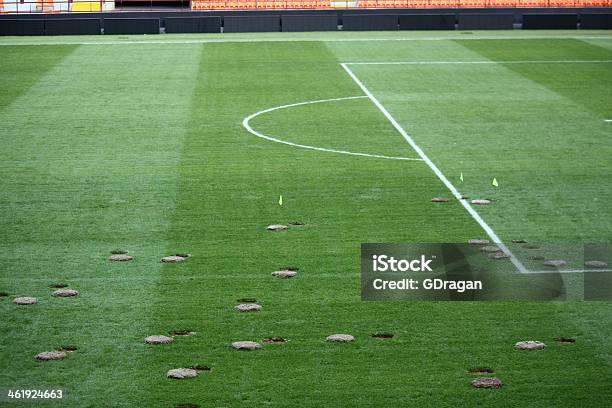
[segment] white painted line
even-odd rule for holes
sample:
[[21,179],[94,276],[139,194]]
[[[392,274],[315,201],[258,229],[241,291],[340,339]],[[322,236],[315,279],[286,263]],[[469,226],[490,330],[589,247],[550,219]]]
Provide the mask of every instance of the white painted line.
[[402,61],[380,62],[346,62],[345,65],[438,65],[485,64],[563,64],[592,63],[612,63],[612,60],[528,60],[502,61],[484,60],[482,61]]
[[561,274],[568,273],[575,273],[596,272],[612,272],[612,269],[597,269],[583,270],[585,269],[579,270],[557,270],[551,269],[553,270],[545,270],[527,271],[524,273],[531,274],[548,274],[563,273]]
[[605,119],[604,122],[610,122],[608,123],[612,122],[612,119]]
[[349,155],[376,158],[396,160],[415,161],[422,161],[422,159],[418,158],[396,157],[373,154],[353,152],[299,144],[286,141],[263,134],[255,130],[251,127],[249,122],[256,117],[263,114],[278,110],[299,106],[329,102],[338,101],[360,99],[367,99],[367,96],[354,96],[350,97],[327,99],[296,103],[274,107],[253,113],[244,119],[242,123],[243,127],[250,133],[260,138],[270,141],[296,147],[313,150]]
[[510,259],[521,274],[527,271],[525,267],[518,259],[505,245],[492,229],[472,207],[467,200],[463,199],[461,195],[454,186],[439,169],[429,158],[420,147],[392,116],[386,109],[350,69],[345,63],[340,64],[348,74],[367,96],[391,123],[430,168],[468,212],[484,230],[494,243],[505,253],[510,256]]
[[[370,42],[422,41],[446,41],[459,39],[464,40],[496,40],[549,39],[552,37],[540,36],[529,37],[517,36],[472,36],[468,37],[450,36],[444,37],[418,37],[396,38],[328,38],[323,37],[301,38],[279,38],[241,39],[237,38],[203,39],[151,40],[146,39],[140,40],[133,40],[117,41],[113,40],[103,41],[40,41],[14,42],[9,39],[0,41],[0,46],[21,46],[44,45],[129,45],[152,44],[192,44],[215,43],[241,43],[264,42]],[[552,38],[559,39],[593,39],[612,40],[612,36],[560,36]]]

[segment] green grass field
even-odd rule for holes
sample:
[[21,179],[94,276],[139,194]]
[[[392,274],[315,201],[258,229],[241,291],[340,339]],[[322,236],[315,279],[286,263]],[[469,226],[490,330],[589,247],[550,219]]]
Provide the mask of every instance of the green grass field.
[[[171,407],[185,402],[205,407],[372,407],[395,406],[426,407],[606,407],[612,399],[612,304],[603,302],[363,302],[360,297],[360,244],[366,242],[461,242],[487,235],[456,199],[442,206],[429,200],[451,194],[425,161],[364,157],[301,148],[260,139],[242,127],[245,117],[266,109],[296,103],[365,95],[340,63],[344,63],[464,196],[497,200],[476,210],[501,239],[575,244],[612,242],[612,113],[612,32],[522,32],[484,33],[365,33],[122,37],[0,38],[0,215],[0,348],[0,390],[64,388],[66,400],[39,405],[82,407]],[[262,134],[292,143],[360,153],[419,159],[418,155],[369,97],[280,108],[253,118],[249,125]],[[473,389],[469,367],[490,366],[505,385],[497,390]],[[229,345],[236,340],[257,340],[280,335],[290,341],[253,352],[236,352]],[[167,369],[206,364],[213,370],[183,382],[165,378]],[[176,330],[197,332],[165,346],[146,346],[144,337]],[[34,355],[66,345],[79,347],[63,361],[38,362]],[[264,309],[258,313],[237,313],[233,307],[244,297],[255,297]],[[77,298],[53,298],[49,285],[62,282],[81,292]],[[542,352],[514,351],[514,342],[534,339],[548,344]],[[110,250],[126,248],[135,259],[129,263],[108,263]],[[302,221],[307,225],[278,233],[265,231],[268,224]],[[357,338],[353,344],[328,344],[326,335],[349,332]],[[159,258],[181,251],[194,255],[182,264],[161,264]],[[272,279],[270,272],[290,266],[300,268],[296,279]],[[17,296],[37,296],[38,305],[20,307],[10,302]],[[555,343],[556,335],[577,338],[573,345]],[[373,339],[372,332],[393,332],[392,340]],[[1,396],[0,406],[24,406]]]

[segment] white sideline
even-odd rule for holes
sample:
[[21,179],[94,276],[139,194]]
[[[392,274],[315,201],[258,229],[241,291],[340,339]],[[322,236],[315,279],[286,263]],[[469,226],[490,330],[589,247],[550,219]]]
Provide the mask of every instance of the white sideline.
[[503,252],[510,256],[510,259],[520,273],[526,273],[527,270],[517,257],[511,252],[491,228],[473,208],[468,201],[462,198],[462,196],[454,186],[416,143],[412,138],[391,115],[386,109],[350,69],[346,63],[341,63],[342,67],[367,96],[391,123],[436,175],[483,229],[491,239]]
[[403,61],[381,62],[348,62],[343,64],[350,65],[436,65],[459,64],[563,64],[568,63],[568,64],[591,63],[612,63],[612,60],[525,60],[505,61],[484,60],[480,61]]
[[268,136],[257,131],[251,127],[249,122],[254,118],[262,114],[268,113],[277,110],[298,106],[321,103],[346,100],[361,99],[365,99],[368,97],[364,95],[362,96],[357,96],[338,98],[318,100],[291,104],[274,107],[253,113],[244,119],[242,123],[243,127],[250,133],[260,138],[270,141],[296,147],[313,150],[335,153],[357,156],[396,160],[419,161],[423,160],[418,158],[397,157],[347,151],[313,146],[294,143]]
[[549,270],[543,270],[527,271],[524,273],[531,274],[553,274],[562,273],[560,274],[567,273],[575,273],[598,272],[612,272],[612,269],[591,269],[587,270],[583,269],[571,270],[560,270],[553,269]]
[[605,119],[604,122],[612,122],[612,119]]

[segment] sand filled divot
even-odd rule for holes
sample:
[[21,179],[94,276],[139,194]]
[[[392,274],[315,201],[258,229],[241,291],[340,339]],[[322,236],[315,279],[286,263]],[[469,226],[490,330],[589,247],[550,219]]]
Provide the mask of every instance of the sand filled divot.
[[166,378],[177,379],[184,379],[193,378],[198,376],[198,371],[190,368],[175,368],[177,369],[172,369],[168,371],[166,375],[168,377]]
[[30,305],[38,303],[38,302],[37,298],[31,297],[18,297],[13,300],[13,303],[19,305]]
[[62,351],[49,351],[45,352],[42,352],[35,356],[36,359],[42,361],[61,360],[65,358],[66,357],[66,353]]
[[509,259],[510,257],[510,256],[502,251],[497,252],[489,253],[488,256],[489,258],[497,260],[505,259]]
[[79,295],[79,292],[75,290],[71,289],[58,289],[52,293],[52,296],[57,297],[75,297]]
[[431,202],[438,203],[445,203],[450,201],[450,199],[445,197],[435,197],[431,199]]
[[565,264],[567,263],[563,260],[547,260],[543,262],[544,267],[545,266],[552,267],[559,267],[567,265]]
[[479,249],[479,250],[483,252],[493,253],[495,252],[499,252],[500,250],[500,248],[496,246],[484,246]]
[[255,303],[243,303],[234,307],[236,311],[243,312],[257,312],[261,310],[262,308],[259,304]]
[[125,254],[114,254],[109,257],[108,260],[114,262],[123,262],[132,261],[133,259],[133,257],[129,255]]
[[591,261],[587,261],[584,263],[585,267],[594,268],[604,268],[608,267],[608,264],[606,262],[597,260],[589,260]]
[[522,350],[541,350],[545,348],[546,346],[545,344],[539,341],[520,341],[522,342],[517,342],[514,346],[515,349]]
[[284,231],[288,229],[288,227],[287,225],[277,224],[271,224],[273,225],[268,225],[266,229],[269,231]]
[[472,239],[468,240],[468,242],[469,245],[486,245],[490,244],[490,241],[486,239]]
[[331,342],[351,342],[355,341],[355,337],[349,334],[334,334],[329,336],[326,339],[326,341]]
[[480,377],[482,378],[478,378],[471,381],[472,386],[476,388],[481,388],[494,389],[501,388],[502,384],[501,380],[497,378],[493,377]]
[[492,203],[492,201],[488,199],[473,199],[471,202],[472,204],[477,205],[487,205]]
[[181,256],[173,255],[169,256],[166,256],[162,258],[161,257],[161,262],[164,263],[177,263],[185,261],[186,258]]
[[256,342],[250,341],[238,341],[232,343],[232,347],[237,350],[246,350],[248,351],[260,349],[262,348],[262,345]]
[[293,270],[280,270],[271,273],[272,276],[283,279],[295,277],[297,275],[297,271]]
[[151,335],[153,336],[149,336],[144,339],[145,343],[155,345],[172,343],[175,340],[171,337],[169,337],[162,335]]

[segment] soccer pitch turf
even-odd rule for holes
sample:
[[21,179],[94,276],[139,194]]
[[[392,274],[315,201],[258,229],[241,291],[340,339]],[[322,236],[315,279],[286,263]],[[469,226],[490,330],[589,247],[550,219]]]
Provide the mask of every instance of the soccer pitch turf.
[[[65,389],[63,405],[78,407],[170,407],[184,402],[216,407],[479,406],[536,407],[609,406],[612,396],[612,306],[605,302],[363,302],[360,297],[360,244],[366,242],[458,242],[487,237],[478,217],[505,242],[608,243],[612,240],[612,118],[612,34],[604,32],[539,32],[477,33],[369,33],[17,38],[0,39],[0,135],[4,153],[0,165],[0,347],[0,389]],[[493,205],[478,207],[474,218],[458,200],[432,204],[431,197],[453,197],[430,163],[465,197],[495,199]],[[505,384],[498,390],[472,389],[470,367],[492,367]],[[229,346],[235,340],[260,341],[276,335],[290,341],[251,352],[237,352]],[[213,369],[185,382],[166,379],[167,369],[205,364]],[[164,346],[145,345],[143,337],[184,329],[197,333]],[[35,354],[68,345],[79,348],[62,361],[38,362]],[[62,282],[81,292],[76,299],[51,298],[49,285]],[[259,313],[237,313],[233,307],[246,297],[256,298],[263,308]],[[548,347],[539,353],[513,350],[515,341],[542,340]],[[129,263],[108,263],[109,250],[127,248],[135,259]],[[278,233],[265,231],[268,224],[302,221],[305,226]],[[353,344],[328,344],[326,335],[348,332],[357,338]],[[194,255],[181,264],[161,264],[159,258],[181,251]],[[300,267],[296,279],[273,279],[269,273],[287,267]],[[37,296],[38,305],[20,307],[10,302],[16,296]],[[431,162],[425,161],[398,130],[402,129]],[[552,340],[559,335],[578,339],[575,344],[560,344]],[[393,332],[393,339],[371,338],[372,332]],[[335,151],[400,158],[356,156]],[[8,407],[23,404],[0,399]]]

